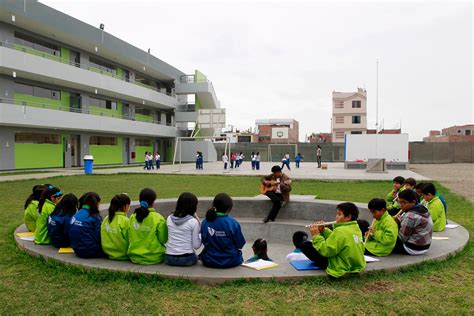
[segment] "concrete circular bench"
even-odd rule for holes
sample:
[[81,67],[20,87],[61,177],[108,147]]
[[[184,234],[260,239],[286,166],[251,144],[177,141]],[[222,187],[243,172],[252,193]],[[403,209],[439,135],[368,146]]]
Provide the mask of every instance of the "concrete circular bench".
[[[52,246],[44,246],[36,245],[32,242],[21,240],[15,234],[15,240],[19,248],[33,256],[41,256],[48,260],[54,260],[75,266],[91,269],[99,269],[159,275],[172,278],[183,278],[205,284],[220,283],[225,281],[250,278],[292,280],[326,275],[324,271],[296,271],[285,259],[286,255],[293,250],[291,238],[293,233],[298,230],[307,230],[304,226],[316,219],[334,220],[335,214],[335,206],[341,202],[335,201],[317,200],[310,197],[293,197],[292,201],[281,210],[276,221],[265,224],[261,222],[271,207],[271,203],[267,197],[257,197],[234,198],[234,207],[230,215],[239,220],[247,243],[243,250],[245,260],[253,255],[251,246],[255,239],[262,238],[267,240],[269,248],[268,254],[279,266],[269,269],[258,271],[239,266],[231,269],[215,269],[204,267],[200,262],[192,267],[172,267],[165,264],[152,265],[148,266],[137,265],[127,261],[118,261],[106,259],[82,259],[72,254],[59,254],[57,249]],[[399,268],[417,264],[426,260],[442,260],[450,254],[460,250],[468,243],[469,235],[467,230],[460,226],[454,229],[448,229],[443,232],[433,234],[433,236],[449,237],[449,240],[433,240],[430,250],[425,256],[407,256],[394,254],[383,258],[378,262],[368,263],[364,272],[378,270],[398,270]],[[176,199],[162,199],[156,201],[155,208],[166,218],[175,208]],[[199,198],[198,213],[202,219],[210,206],[213,198]],[[360,211],[360,218],[371,221],[371,216],[365,204],[356,203]],[[108,205],[101,205],[101,214],[104,218],[107,213]],[[14,233],[26,231],[26,227],[22,224]],[[139,203],[133,201],[130,214]]]

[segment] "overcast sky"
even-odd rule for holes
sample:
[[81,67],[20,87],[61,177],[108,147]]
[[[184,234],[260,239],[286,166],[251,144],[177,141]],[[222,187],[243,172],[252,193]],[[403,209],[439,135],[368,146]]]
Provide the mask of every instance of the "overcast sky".
[[64,1],[42,0],[48,5],[94,26],[104,23],[106,31],[144,50],[150,48],[153,55],[187,73],[193,73],[195,68],[205,73],[212,82],[223,107],[227,108],[227,124],[243,129],[253,127],[256,119],[281,118],[294,118],[300,122],[300,141],[310,132],[330,132],[331,91],[356,91],[357,87],[367,88],[368,96],[368,128],[374,128],[376,96],[376,60],[379,59],[379,118],[385,128],[397,128],[401,123],[402,131],[410,134],[410,140],[421,140],[430,130],[474,122],[473,89],[473,34],[472,23],[473,9],[471,1],[429,2],[357,2],[262,1],[257,3],[244,1],[222,3],[215,1]]

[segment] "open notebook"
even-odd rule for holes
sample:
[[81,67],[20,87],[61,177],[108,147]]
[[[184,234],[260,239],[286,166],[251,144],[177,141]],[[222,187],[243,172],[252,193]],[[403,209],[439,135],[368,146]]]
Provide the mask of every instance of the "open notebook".
[[240,264],[242,265],[241,266],[257,270],[261,270],[270,268],[278,266],[278,264],[274,263],[275,262],[260,259],[258,260],[253,262]]

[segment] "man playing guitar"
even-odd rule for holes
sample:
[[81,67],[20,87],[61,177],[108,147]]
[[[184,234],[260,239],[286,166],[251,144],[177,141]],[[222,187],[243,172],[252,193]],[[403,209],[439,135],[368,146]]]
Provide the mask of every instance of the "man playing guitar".
[[284,200],[285,203],[289,202],[290,193],[291,189],[291,179],[287,175],[283,173],[280,166],[277,165],[272,167],[271,172],[273,173],[268,176],[264,177],[263,176],[260,187],[260,192],[264,194],[270,198],[273,204],[271,209],[267,216],[263,220],[264,224],[270,221],[274,221],[277,216],[280,209]]

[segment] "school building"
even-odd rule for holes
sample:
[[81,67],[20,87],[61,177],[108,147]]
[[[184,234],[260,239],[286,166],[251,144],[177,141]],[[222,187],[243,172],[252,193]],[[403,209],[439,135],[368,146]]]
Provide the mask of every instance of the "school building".
[[[175,137],[190,135],[195,127],[200,112],[221,108],[212,84],[199,70],[189,75],[154,56],[106,32],[104,24],[94,27],[36,1],[2,0],[0,4],[0,170],[81,166],[83,155],[94,155],[94,165],[130,164],[142,162],[145,151],[160,152],[163,161],[169,161],[173,159]],[[216,130],[212,128],[199,129],[199,135],[206,136],[216,135]]]

